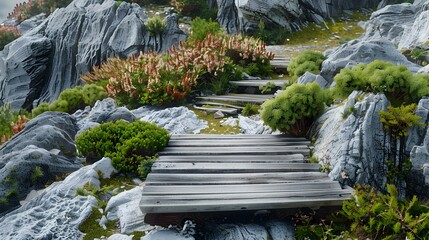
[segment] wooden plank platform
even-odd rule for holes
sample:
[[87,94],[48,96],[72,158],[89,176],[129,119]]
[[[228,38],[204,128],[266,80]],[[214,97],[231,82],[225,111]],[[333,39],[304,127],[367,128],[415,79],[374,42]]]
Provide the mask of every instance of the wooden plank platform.
[[200,97],[197,97],[198,100],[209,101],[221,101],[235,103],[240,103],[244,104],[246,103],[261,104],[267,100],[271,98],[274,98],[274,95],[270,94],[268,95],[264,94],[229,94],[227,95],[216,95]]
[[231,84],[240,87],[256,87],[263,86],[267,85],[268,82],[272,83],[277,87],[283,87],[285,83],[286,84],[289,83],[289,80],[283,79],[285,80],[279,80],[275,79],[277,80],[246,80],[234,81],[230,81]]
[[218,112],[219,111],[225,114],[230,115],[237,115],[238,113],[238,109],[234,108],[222,107],[202,107],[195,105],[193,107],[198,110],[214,113]]
[[338,183],[330,180],[326,174],[319,172],[319,165],[306,162],[304,157],[309,155],[309,141],[302,138],[295,138],[285,135],[173,135],[167,148],[160,153],[160,157],[152,167],[152,171],[146,179],[140,206],[142,212],[147,213],[146,222],[166,225],[175,223],[181,219],[189,217],[204,218],[205,213],[211,213],[268,210],[282,210],[308,207],[312,208],[340,206],[344,200],[349,199],[352,192],[351,188],[342,189]]

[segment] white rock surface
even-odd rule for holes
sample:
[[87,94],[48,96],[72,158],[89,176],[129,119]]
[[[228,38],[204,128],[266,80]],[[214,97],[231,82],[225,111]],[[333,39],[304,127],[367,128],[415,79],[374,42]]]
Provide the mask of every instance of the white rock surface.
[[36,197],[32,199],[19,208],[5,215],[0,218],[0,239],[6,239],[10,240],[19,239],[79,239],[83,237],[83,233],[79,231],[78,226],[88,218],[92,212],[92,208],[97,206],[97,201],[95,197],[91,196],[75,196],[77,188],[81,188],[87,183],[100,187],[99,177],[96,170],[101,170],[105,176],[109,176],[114,170],[110,163],[110,159],[105,158],[92,165],[86,166],[71,174],[63,181],[54,183],[43,191]]
[[135,231],[148,231],[154,229],[154,227],[144,223],[145,214],[140,211],[139,205],[142,194],[143,189],[140,185],[130,190],[122,192],[117,195],[112,197],[107,204],[105,211],[107,212],[107,216],[108,220],[112,220],[116,221],[119,220],[120,224],[120,233],[131,233]]
[[164,128],[172,134],[176,134],[199,133],[203,129],[207,127],[207,122],[203,120],[198,119],[195,113],[185,107],[176,107],[159,110],[153,108],[147,107],[143,107],[132,111],[133,114],[138,118],[143,121],[152,122],[159,126]]
[[107,239],[109,240],[131,240],[133,239],[133,235],[127,236],[129,235],[119,234],[114,234]]
[[265,126],[262,120],[260,120],[256,121],[248,117],[246,117],[239,115],[238,117],[239,121],[240,133],[243,134],[270,134],[273,132],[271,128],[267,126]]
[[265,224],[267,225],[265,225],[268,230],[272,240],[288,240],[295,239],[295,229],[293,225],[289,223],[276,220],[270,220],[270,221]]
[[[373,95],[373,94],[366,95],[362,101],[357,100],[359,93],[355,91],[349,97],[346,104],[339,106],[330,109],[318,119],[314,126],[319,126],[315,135],[313,135],[316,139],[314,150],[314,155],[319,161],[329,164],[331,171],[329,174],[330,178],[339,181],[344,181],[341,176],[343,172],[347,174],[351,185],[356,183],[363,184],[369,184],[383,189],[386,180],[385,176],[384,155],[384,133],[378,112],[386,109],[389,103],[385,96],[382,94]],[[350,107],[354,107],[355,111],[344,119],[343,115],[344,110]]]

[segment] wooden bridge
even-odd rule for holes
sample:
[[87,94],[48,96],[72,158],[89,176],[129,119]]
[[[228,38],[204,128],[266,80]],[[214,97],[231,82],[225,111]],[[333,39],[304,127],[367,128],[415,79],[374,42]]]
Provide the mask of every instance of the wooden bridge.
[[268,210],[276,210],[340,206],[344,200],[349,199],[352,192],[351,188],[343,188],[336,182],[331,181],[326,174],[319,172],[319,165],[307,163],[305,159],[309,154],[308,141],[304,139],[289,137],[285,135],[174,135],[171,139],[167,148],[160,154],[160,158],[154,164],[146,180],[140,205],[142,212],[146,213],[145,223],[164,226],[178,223],[187,218],[205,219],[214,214],[224,214],[228,212]]

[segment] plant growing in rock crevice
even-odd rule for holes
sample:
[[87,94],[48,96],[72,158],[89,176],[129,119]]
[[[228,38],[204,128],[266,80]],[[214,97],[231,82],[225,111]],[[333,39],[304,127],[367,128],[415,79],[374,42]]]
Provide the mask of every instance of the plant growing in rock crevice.
[[161,19],[161,17],[157,15],[156,15],[146,21],[146,26],[150,36],[154,36],[155,40],[155,49],[151,49],[154,51],[158,51],[162,49],[162,36],[166,30],[167,27],[165,19]]
[[387,111],[380,111],[379,113],[381,117],[380,121],[382,122],[385,131],[389,149],[387,149],[387,156],[384,158],[387,159],[387,169],[388,167],[387,177],[390,183],[395,184],[400,192],[402,197],[404,195],[403,190],[404,190],[401,183],[406,177],[412,166],[411,162],[405,148],[409,129],[415,125],[420,126],[424,125],[419,122],[420,117],[415,115],[416,104],[410,104],[412,105],[402,106],[396,108],[391,106],[388,107]]
[[289,74],[292,78],[293,81],[295,81],[306,72],[310,72],[314,74],[319,74],[322,62],[327,58],[321,53],[312,51],[307,51],[294,58],[293,58],[287,68]]

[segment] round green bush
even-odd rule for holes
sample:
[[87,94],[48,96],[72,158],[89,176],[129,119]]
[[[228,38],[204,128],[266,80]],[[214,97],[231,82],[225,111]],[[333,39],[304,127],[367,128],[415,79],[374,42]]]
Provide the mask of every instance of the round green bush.
[[314,74],[319,74],[322,62],[327,58],[321,53],[312,51],[307,51],[292,59],[287,69],[289,74],[292,78],[295,81],[306,72],[310,72]]
[[320,86],[316,83],[310,83],[305,85],[301,84],[293,84],[274,98],[267,101],[262,105],[261,113],[261,117],[266,125],[270,126],[274,130],[279,130],[290,134],[294,136],[306,136],[309,129],[315,118],[317,118],[323,111],[325,107],[326,95]]
[[72,88],[64,90],[59,96],[59,100],[63,100],[67,102],[68,106],[67,113],[73,113],[77,110],[84,107],[84,104],[82,92],[82,87],[75,87],[77,88]]
[[67,112],[69,111],[69,105],[67,101],[66,100],[62,100],[58,99],[59,100],[55,100],[52,104],[49,105],[49,111]]
[[104,89],[104,88],[95,84],[86,84],[82,89],[82,95],[85,105],[93,106],[96,102],[96,101],[101,100],[107,98],[107,94]]
[[88,131],[84,132],[76,138],[76,145],[79,152],[86,157],[88,162],[93,162],[105,157],[110,157],[112,161],[112,165],[119,171],[127,173],[137,173],[142,161],[148,161],[148,157],[152,157],[166,146],[169,140],[169,133],[164,129],[159,127],[154,124],[140,121],[136,121],[132,123],[127,123],[123,121],[116,121],[102,124]]
[[32,117],[34,118],[43,113],[49,111],[49,104],[45,102],[42,103],[38,106],[32,110]]

